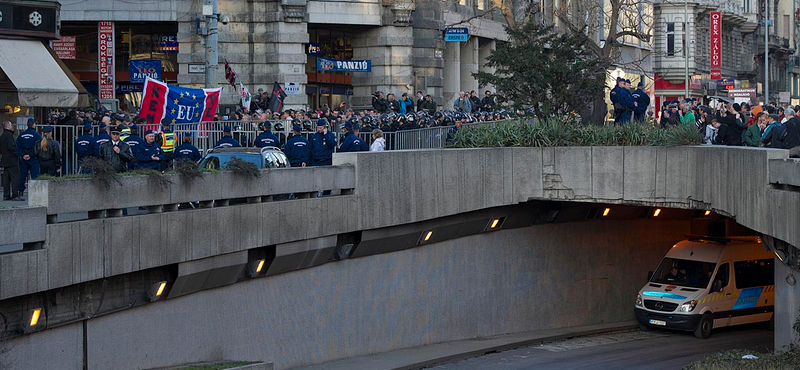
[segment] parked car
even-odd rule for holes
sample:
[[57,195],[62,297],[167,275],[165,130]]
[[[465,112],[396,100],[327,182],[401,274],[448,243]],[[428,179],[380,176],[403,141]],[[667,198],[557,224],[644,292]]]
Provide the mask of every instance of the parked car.
[[235,157],[254,164],[260,169],[286,168],[290,167],[288,159],[280,149],[272,147],[258,148],[251,148],[237,147],[235,148],[216,148],[208,151],[204,158],[201,159],[198,165],[199,169],[223,169],[230,160]]

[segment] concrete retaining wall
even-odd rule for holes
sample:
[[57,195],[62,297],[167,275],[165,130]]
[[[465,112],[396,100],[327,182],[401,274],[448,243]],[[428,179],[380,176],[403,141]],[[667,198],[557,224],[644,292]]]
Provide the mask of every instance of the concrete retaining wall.
[[[279,370],[343,358],[439,342],[517,332],[633,319],[633,303],[636,293],[667,250],[689,230],[689,221],[634,220],[630,221],[598,220],[578,223],[544,225],[476,235],[387,254],[348,260],[285,274],[253,280],[139,307],[87,321],[88,369],[138,369],[212,360],[273,361]],[[6,358],[10,369],[58,368],[66,370],[82,368],[80,323],[11,340]]]
[[30,182],[29,197],[29,205],[46,207],[48,215],[99,210],[172,204],[201,201],[254,197],[293,193],[303,193],[330,190],[352,189],[355,185],[353,166],[327,166],[320,167],[294,168],[263,170],[261,178],[250,178],[228,172],[204,173],[201,179],[188,180],[178,175],[162,175],[169,183],[165,188],[161,188],[146,176],[126,176],[118,178],[119,183],[112,181],[110,188],[106,189],[93,179],[75,179],[55,181],[45,181],[35,180]]
[[0,209],[0,245],[22,244],[26,243],[41,242],[45,240],[46,232],[45,223],[46,225],[46,208],[37,207],[33,208],[14,208]]

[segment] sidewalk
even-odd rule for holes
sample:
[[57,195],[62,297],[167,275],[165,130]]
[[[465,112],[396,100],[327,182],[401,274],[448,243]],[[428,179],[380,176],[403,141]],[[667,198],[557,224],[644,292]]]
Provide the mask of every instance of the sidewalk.
[[440,364],[453,362],[482,355],[491,352],[496,352],[548,342],[566,339],[579,336],[584,336],[616,331],[629,330],[638,327],[635,321],[608,323],[584,326],[519,333],[441,343],[346,359],[339,360],[321,364],[295,368],[291,370],[347,370],[358,369],[381,370],[413,370]]

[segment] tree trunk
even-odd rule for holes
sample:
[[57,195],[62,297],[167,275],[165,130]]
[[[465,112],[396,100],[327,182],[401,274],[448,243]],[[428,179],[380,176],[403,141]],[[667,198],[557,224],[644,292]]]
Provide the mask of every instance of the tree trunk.
[[601,91],[591,97],[591,103],[584,105],[580,111],[578,112],[581,117],[583,124],[603,125],[607,112],[607,107],[605,99],[605,91]]

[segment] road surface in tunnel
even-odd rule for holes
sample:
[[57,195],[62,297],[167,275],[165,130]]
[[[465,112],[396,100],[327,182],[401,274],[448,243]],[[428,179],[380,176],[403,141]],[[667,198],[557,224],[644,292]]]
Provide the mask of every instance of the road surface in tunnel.
[[773,332],[764,328],[764,324],[751,324],[715,330],[710,338],[704,340],[695,338],[690,332],[653,331],[641,332],[637,330],[582,337],[495,353],[429,368],[433,370],[491,370],[568,369],[679,369],[688,364],[718,351],[728,349],[748,349],[761,352],[771,351],[773,347]]

